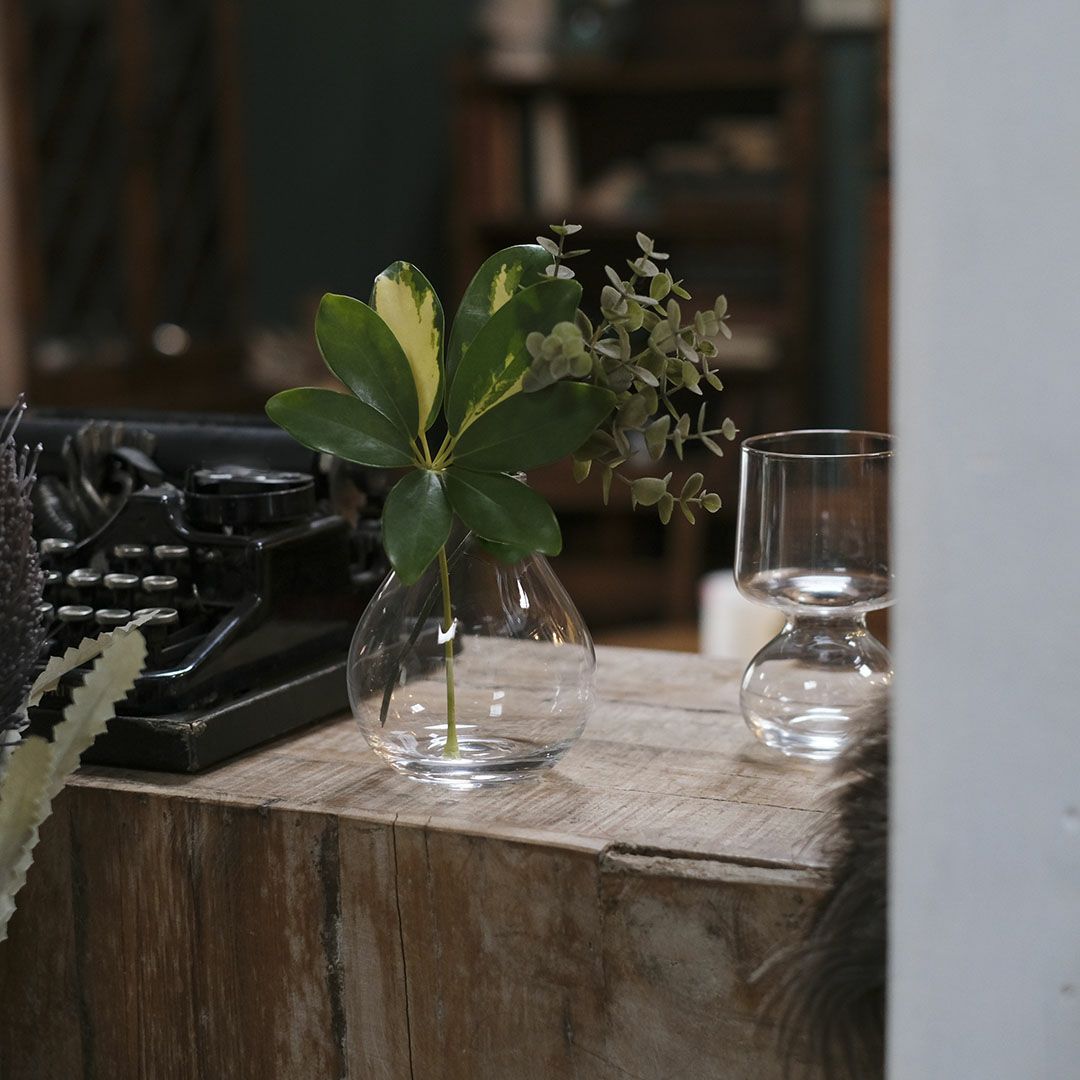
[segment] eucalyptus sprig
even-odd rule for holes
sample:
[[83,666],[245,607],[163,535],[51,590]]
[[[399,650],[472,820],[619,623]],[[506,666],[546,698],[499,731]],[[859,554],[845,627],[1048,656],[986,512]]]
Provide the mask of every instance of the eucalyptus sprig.
[[[655,463],[665,456],[669,443],[681,461],[687,444],[696,441],[718,457],[724,454],[718,438],[733,441],[738,431],[730,417],[714,428],[706,423],[707,403],[700,404],[695,424],[676,401],[680,390],[703,397],[702,381],[718,392],[724,387],[711,362],[717,355],[717,337],[730,339],[727,298],[720,296],[710,308],[685,317],[679,301],[693,298],[667,267],[669,254],[658,251],[652,238],[637,232],[638,256],[625,260],[630,274],[625,277],[612,266],[604,267],[608,280],[600,295],[601,320],[595,326],[581,309],[572,322],[559,323],[547,334],[532,333],[525,342],[532,360],[522,387],[528,393],[569,377],[608,389],[615,393],[615,408],[574,454],[574,478],[584,482],[595,463],[602,473],[602,500],[607,505],[614,478],[629,486],[632,506],[654,506],[666,525],[676,505],[692,524],[696,508],[712,513],[721,508],[720,496],[704,490],[704,474],[692,473],[676,496],[667,489],[672,475],[628,477],[620,468],[639,450]],[[546,272],[566,278],[574,275],[564,262],[586,251],[565,252],[565,239],[581,227],[564,223],[550,227],[559,239],[536,238],[553,259]]]

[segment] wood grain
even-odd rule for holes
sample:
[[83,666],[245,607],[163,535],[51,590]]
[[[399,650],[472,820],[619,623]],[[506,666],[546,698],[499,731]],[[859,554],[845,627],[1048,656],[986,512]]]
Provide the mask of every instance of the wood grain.
[[22,1006],[0,1012],[0,1073],[4,1078],[377,1078],[381,1080],[582,1078],[779,1078],[767,1021],[749,978],[773,947],[788,937],[821,883],[814,835],[822,820],[828,775],[759,752],[735,711],[737,672],[727,664],[676,654],[603,648],[599,653],[600,704],[583,740],[558,768],[538,781],[475,793],[446,793],[399,777],[372,758],[352,721],[332,722],[194,778],[87,768],[73,781],[48,826],[0,958],[5,1000]]

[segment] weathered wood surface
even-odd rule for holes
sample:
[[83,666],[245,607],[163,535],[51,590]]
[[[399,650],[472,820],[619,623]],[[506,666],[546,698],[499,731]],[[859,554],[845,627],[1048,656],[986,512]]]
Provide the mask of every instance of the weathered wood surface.
[[557,768],[536,781],[473,793],[448,793],[399,777],[371,756],[351,720],[326,724],[196,777],[96,768],[81,771],[58,802],[0,956],[0,1076],[7,1080],[291,1078],[376,1078],[388,1080],[618,1080],[766,1080],[782,1075],[751,975],[774,946],[788,939],[821,883],[816,838],[827,801],[828,773],[775,758],[752,742],[738,714],[735,665],[678,654],[604,648],[599,653],[600,705],[582,740]]

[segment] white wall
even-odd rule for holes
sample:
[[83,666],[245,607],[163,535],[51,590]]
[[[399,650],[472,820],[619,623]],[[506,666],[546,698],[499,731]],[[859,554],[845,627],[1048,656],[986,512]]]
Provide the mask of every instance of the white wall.
[[899,587],[894,639],[899,683],[894,733],[890,1075],[895,1080],[1080,1078],[1080,17],[1080,0],[894,0],[895,236],[894,427],[900,443],[894,513]]

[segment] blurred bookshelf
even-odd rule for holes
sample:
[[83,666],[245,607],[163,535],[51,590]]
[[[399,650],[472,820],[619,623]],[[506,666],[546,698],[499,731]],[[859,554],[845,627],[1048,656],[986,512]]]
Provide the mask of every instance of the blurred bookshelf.
[[26,389],[34,402],[86,408],[144,406],[232,409],[250,407],[258,400],[243,371],[247,279],[241,109],[236,60],[238,6],[232,0],[88,0],[72,5],[56,0],[10,0],[3,5],[3,35],[0,41],[0,96],[6,115],[4,153],[15,163],[9,196],[16,269],[8,285],[18,297],[17,353],[5,361],[21,373],[12,382]]
[[[591,252],[574,263],[588,302],[599,294],[605,264],[621,267],[637,253],[633,235],[638,229],[653,237],[698,303],[707,308],[720,292],[728,297],[734,340],[722,343],[716,366],[726,389],[706,392],[710,419],[731,416],[744,434],[807,423],[814,375],[809,305],[813,264],[818,79],[814,42],[787,3],[677,2],[635,8],[637,21],[610,53],[589,55],[555,49],[516,67],[491,49],[460,58],[453,76],[455,151],[450,221],[456,290],[463,290],[476,266],[494,249],[531,239],[562,219],[584,226],[577,239]],[[732,443],[723,459],[688,451],[685,463],[672,463],[675,483],[697,470],[725,500],[721,513],[692,527],[677,515],[666,528],[648,512],[631,513],[625,493],[614,492],[615,508],[601,509],[598,479],[576,485],[566,465],[538,471],[529,479],[559,511],[567,541],[557,569],[592,626],[602,629],[634,623],[683,626],[695,618],[697,581],[708,567],[730,560],[738,484],[738,443]]]

